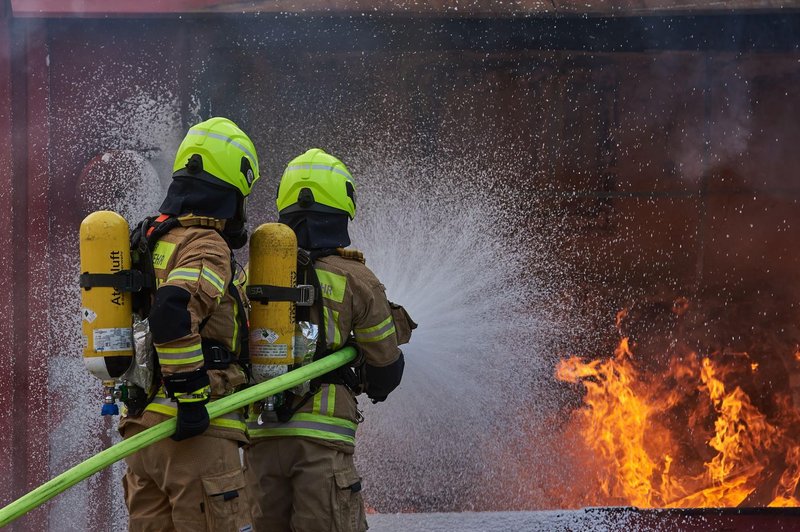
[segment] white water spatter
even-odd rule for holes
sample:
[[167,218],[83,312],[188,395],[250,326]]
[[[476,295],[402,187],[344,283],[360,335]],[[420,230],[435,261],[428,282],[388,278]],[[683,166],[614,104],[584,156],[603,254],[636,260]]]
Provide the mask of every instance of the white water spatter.
[[[81,119],[96,123],[87,131],[95,131],[99,139],[93,144],[103,147],[103,151],[94,155],[76,184],[75,197],[82,216],[96,210],[113,210],[121,214],[132,225],[144,217],[155,214],[166,190],[162,184],[168,177],[172,162],[166,154],[174,151],[180,141],[181,129],[177,101],[157,85],[143,88],[136,96],[122,100],[100,113],[86,113]],[[101,417],[102,384],[85,369],[82,358],[79,274],[78,228],[57,215],[51,220],[48,264],[50,268],[49,319],[50,327],[48,352],[50,357],[48,384],[49,396],[56,399],[55,410],[61,414],[52,423],[49,444],[50,473],[53,477],[121,439],[116,431],[117,418]],[[114,531],[127,528],[127,516],[121,486],[121,479],[125,469],[124,462],[118,462],[107,471],[94,476],[67,491],[48,504],[49,520],[60,530],[86,530],[100,515]],[[120,75],[106,80],[106,85],[93,85],[92,95],[114,101],[109,95],[121,82]]]
[[[356,160],[363,177],[356,176],[359,210],[350,231],[354,247],[364,249],[368,265],[385,285],[389,299],[404,305],[419,326],[408,345],[402,347],[407,361],[402,385],[385,402],[374,406],[361,399],[366,419],[359,431],[356,457],[364,477],[367,502],[379,511],[449,511],[494,508],[498,502],[481,495],[481,483],[495,466],[498,450],[519,437],[517,415],[522,405],[531,415],[525,422],[546,416],[535,411],[548,407],[536,400],[551,379],[553,332],[570,324],[554,322],[547,305],[559,283],[529,273],[548,271],[549,258],[538,254],[548,247],[538,240],[553,237],[528,233],[523,221],[530,212],[491,186],[504,172],[475,174],[475,168],[434,165],[420,161],[374,162]],[[471,173],[469,182],[463,179],[466,171]]]
[[113,150],[98,156],[88,163],[78,181],[78,196],[83,212],[93,212],[99,210],[111,210],[123,216],[131,226],[146,217],[154,215],[157,207],[164,198],[164,193],[158,173],[149,160],[133,150]]

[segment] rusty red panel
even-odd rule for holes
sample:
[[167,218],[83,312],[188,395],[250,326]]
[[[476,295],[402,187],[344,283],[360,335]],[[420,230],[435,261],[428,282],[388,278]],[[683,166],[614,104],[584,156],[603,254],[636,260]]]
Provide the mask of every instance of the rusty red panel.
[[[0,212],[8,213],[0,217],[0,278],[0,292],[7,295],[0,299],[0,346],[14,346],[13,319],[14,315],[13,298],[7,296],[13,293],[13,190],[14,192],[11,130],[12,126],[11,105],[11,58],[10,21],[0,9]],[[0,373],[0,405],[14,405],[14,349],[0,349],[0,367],[4,368]],[[11,501],[12,494],[10,488],[13,484],[13,456],[11,452],[0,453],[0,507]],[[14,428],[13,409],[3,407],[0,411],[0,448],[9,450],[14,448]]]
[[[171,0],[167,2],[160,0],[117,0],[111,3],[106,0],[82,0],[67,2],[60,0],[11,0],[13,15],[18,16],[71,16],[109,14],[147,14],[191,12],[212,10],[217,5],[216,11],[222,11],[226,3],[217,0]],[[244,8],[238,8],[237,12],[241,12]]]
[[[47,364],[48,358],[48,274],[45,260],[48,244],[48,198],[49,184],[47,147],[49,142],[47,52],[45,28],[39,20],[12,24],[12,89],[14,180],[13,222],[15,249],[13,286],[15,351],[11,354],[14,358],[14,464],[14,495],[18,497],[48,480],[49,450],[49,408]],[[39,509],[22,518],[15,526],[18,530],[47,529],[47,510]]]
[[443,14],[449,16],[511,16],[523,14],[591,14],[636,15],[669,12],[675,13],[728,11],[732,9],[743,10],[772,11],[797,8],[796,0],[737,0],[725,2],[689,2],[682,0],[520,0],[513,2],[499,3],[493,0],[473,0],[466,10],[446,0],[417,0],[413,2],[403,2],[396,0],[305,0],[301,2],[294,0],[252,0],[248,2],[227,2],[223,0],[140,0],[118,0],[111,2],[100,0],[11,0],[14,16],[81,16],[213,12],[241,13],[245,12],[360,13],[366,10],[384,13],[395,13],[419,15]]

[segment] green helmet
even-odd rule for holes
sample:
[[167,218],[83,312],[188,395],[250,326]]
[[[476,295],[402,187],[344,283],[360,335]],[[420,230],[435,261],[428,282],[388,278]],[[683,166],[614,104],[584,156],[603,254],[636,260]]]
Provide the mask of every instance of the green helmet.
[[284,172],[279,185],[276,202],[279,213],[285,214],[300,211],[311,211],[329,213],[346,212],[352,220],[355,215],[355,184],[349,171],[340,160],[315,147],[291,161]]
[[[201,179],[208,178],[215,179],[235,188],[245,197],[249,195],[253,185],[259,178],[259,166],[255,148],[249,137],[233,122],[226,118],[214,117],[191,127],[178,149],[173,167],[173,173],[188,167],[190,175],[195,175]],[[194,155],[199,155],[199,159]]]

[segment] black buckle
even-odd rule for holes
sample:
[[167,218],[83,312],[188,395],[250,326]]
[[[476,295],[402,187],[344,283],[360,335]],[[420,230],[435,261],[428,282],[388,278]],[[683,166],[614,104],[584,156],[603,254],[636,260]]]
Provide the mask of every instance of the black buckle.
[[204,345],[203,348],[204,362],[207,369],[226,369],[236,360],[233,354],[223,347],[216,345]]
[[249,285],[246,290],[246,294],[251,301],[257,301],[263,304],[267,304],[272,301],[292,302],[299,306],[313,306],[315,298],[313,285],[299,285],[296,287],[285,287],[270,285]]
[[125,292],[138,292],[145,288],[149,288],[141,271],[135,270],[123,270],[112,274],[104,273],[102,274],[85,272],[80,275],[80,287],[89,290],[93,287],[110,287]]

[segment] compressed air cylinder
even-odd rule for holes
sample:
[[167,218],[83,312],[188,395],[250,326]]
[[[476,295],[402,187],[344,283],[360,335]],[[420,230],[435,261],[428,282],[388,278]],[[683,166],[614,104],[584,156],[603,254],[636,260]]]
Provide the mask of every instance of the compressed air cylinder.
[[[86,367],[94,375],[103,380],[115,379],[124,373],[131,364],[133,353],[131,294],[112,287],[93,286],[81,288],[82,313],[82,326],[84,349],[83,354]],[[87,216],[80,225],[80,264],[82,273],[99,274],[109,274],[130,269],[131,265],[128,224],[122,216],[112,211],[97,211]]]
[[[253,300],[251,301],[249,346],[253,377],[258,383],[287,372],[288,366],[294,364],[295,303],[286,301],[270,301],[265,303]],[[282,287],[296,287],[297,242],[295,234],[288,226],[278,223],[265,223],[258,227],[250,239],[250,260],[248,282],[251,287],[266,285]]]

